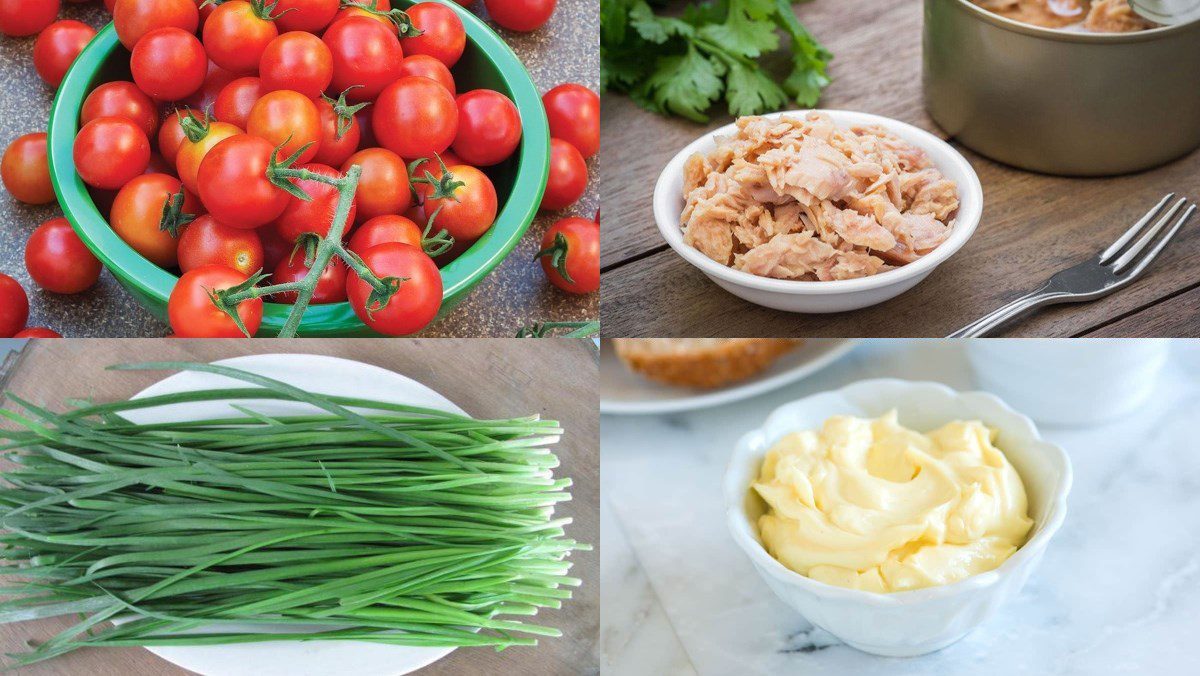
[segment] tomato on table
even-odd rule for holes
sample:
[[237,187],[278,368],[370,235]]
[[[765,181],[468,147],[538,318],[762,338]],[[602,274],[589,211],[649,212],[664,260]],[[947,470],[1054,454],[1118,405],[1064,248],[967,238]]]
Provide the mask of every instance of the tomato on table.
[[22,286],[13,277],[0,272],[0,337],[6,338],[12,337],[24,328],[28,319],[29,310],[28,297]]
[[454,98],[443,86],[428,78],[411,76],[398,79],[381,92],[373,107],[372,126],[376,138],[382,146],[407,159],[429,158],[448,149],[455,138],[458,127],[458,111]]
[[210,150],[201,164],[198,179],[201,201],[211,215],[226,225],[245,228],[256,228],[275,220],[286,208],[290,195],[267,179],[267,170],[275,150],[274,146],[267,141],[249,134],[242,134],[223,140]]
[[208,72],[208,62],[204,48],[194,35],[177,28],[162,28],[153,31],[142,37],[133,49],[130,65],[134,81],[141,90],[158,101],[174,101],[184,99],[198,91],[204,83]]
[[0,0],[0,33],[14,37],[23,37],[37,34],[55,21],[61,5],[60,0]]
[[466,165],[447,166],[455,182],[462,183],[455,188],[451,196],[436,198],[430,197],[425,201],[424,208],[427,217],[433,220],[432,233],[444,229],[460,244],[474,242],[491,228],[495,221],[498,208],[497,193],[490,179],[481,171],[474,167]]
[[119,117],[127,119],[137,124],[149,138],[155,135],[159,127],[158,107],[153,100],[132,82],[126,81],[114,81],[101,84],[87,96],[81,108],[80,117],[81,125],[101,117]]
[[342,166],[360,147],[362,139],[362,129],[353,110],[354,106],[347,106],[344,98],[340,98],[336,101],[326,97],[313,99],[319,115],[321,136],[313,162],[333,166]]
[[121,42],[127,49],[133,50],[142,37],[157,29],[172,27],[188,33],[195,33],[199,25],[199,14],[196,4],[191,0],[155,0],[151,3],[144,0],[116,0],[112,10],[114,27]]
[[164,223],[164,208],[182,192],[183,200],[179,207],[180,214],[195,215],[201,212],[200,206],[195,196],[187,192],[177,178],[163,174],[146,174],[135,178],[122,188],[114,200],[109,219],[111,226],[118,236],[146,259],[164,268],[174,268],[178,262],[178,232],[172,234],[169,227],[173,223]]
[[26,245],[24,257],[26,268],[34,282],[47,291],[60,294],[72,294],[81,292],[91,287],[98,281],[102,268],[101,263],[88,249],[65,218],[56,218],[42,224],[34,230]]
[[488,14],[497,24],[507,29],[520,32],[528,32],[536,30],[546,24],[555,10],[556,0],[483,0]]
[[548,279],[557,287],[571,294],[586,294],[598,291],[600,284],[600,229],[597,223],[586,218],[572,217],[559,220],[547,230],[542,241],[542,250],[536,255]]
[[587,188],[588,178],[587,166],[581,154],[573,145],[560,139],[551,138],[551,158],[547,185],[540,208],[544,210],[561,210],[577,202],[583,195]]
[[219,66],[235,73],[246,74],[257,72],[260,60],[267,47],[280,33],[273,19],[278,14],[272,14],[273,4],[268,5],[266,0],[227,0],[218,6],[206,21],[202,33],[203,45],[210,59]]
[[276,8],[276,23],[280,31],[304,31],[317,34],[331,24],[340,7],[340,0],[278,0]]
[[401,243],[419,248],[423,247],[423,230],[412,220],[402,215],[382,215],[369,220],[357,228],[349,241],[347,248],[361,257],[366,250],[380,244],[389,243]]
[[551,136],[566,141],[576,147],[585,159],[592,157],[598,152],[600,145],[600,98],[596,93],[581,85],[570,83],[566,83],[553,88],[541,98],[548,118]]
[[330,91],[342,92],[355,87],[347,93],[348,99],[354,102],[363,102],[375,100],[385,88],[399,77],[400,64],[404,54],[394,27],[389,23],[385,25],[369,18],[353,16],[333,22],[321,38],[329,48],[333,59],[333,75]]
[[[346,284],[347,280],[347,268],[341,259],[334,257],[319,275],[310,303],[315,305],[339,303],[347,300]],[[280,261],[270,279],[269,283],[276,284],[299,282],[308,276],[311,268],[305,264],[303,252],[297,252]],[[271,300],[278,303],[293,304],[298,300],[299,292],[284,292],[273,295]]]
[[28,204],[39,205],[52,203],[56,199],[48,169],[47,146],[47,134],[39,132],[21,136],[11,143],[0,160],[0,180],[15,200]]
[[357,207],[357,222],[364,222],[377,216],[402,213],[410,206],[412,199],[407,168],[403,159],[395,153],[383,148],[369,148],[353,154],[344,164],[341,169],[344,174],[353,166],[358,164],[362,170],[355,199]]
[[321,136],[321,124],[319,112],[312,100],[298,92],[287,90],[265,93],[253,106],[247,121],[246,133],[263,139],[280,148],[278,155],[279,160],[287,159],[306,146],[297,161],[302,163],[310,161],[318,153]]
[[175,166],[178,176],[188,190],[195,194],[199,193],[198,177],[200,165],[209,151],[223,140],[244,133],[241,129],[228,123],[199,118],[190,115],[181,122],[186,137],[178,147]]
[[332,82],[333,70],[332,53],[321,39],[309,33],[295,31],[282,34],[269,43],[259,62],[259,74],[264,91],[290,90],[298,92],[310,99],[318,98]]
[[421,2],[410,7],[406,12],[410,18],[414,27],[423,32],[419,36],[402,38],[401,44],[406,54],[424,54],[434,57],[449,68],[453,67],[460,59],[465,48],[466,40],[465,30],[461,20],[453,9],[434,2]]
[[370,328],[386,335],[399,336],[412,334],[426,327],[436,317],[442,302],[443,290],[440,272],[432,260],[420,248],[401,243],[384,243],[368,249],[360,256],[365,264],[377,277],[402,279],[399,288],[383,308],[378,303],[366,306],[373,288],[352,270],[348,271],[346,278],[347,295],[354,313]]
[[[171,329],[180,338],[235,338],[246,337],[233,319],[211,301],[210,292],[224,290],[245,283],[250,277],[232,268],[218,265],[206,265],[184,273],[171,293],[168,302],[168,316]],[[236,312],[250,336],[254,335],[262,325],[263,303],[262,298],[253,298],[238,304]]]
[[96,188],[112,190],[118,189],[145,171],[150,159],[151,151],[147,136],[138,125],[128,119],[115,117],[102,117],[85,124],[76,137],[73,148],[73,158],[77,172],[85,183]]
[[451,148],[465,163],[475,166],[492,166],[509,158],[516,150],[522,137],[521,120],[515,104],[504,95],[492,90],[478,89],[460,95],[456,101],[458,112],[458,130]]
[[456,96],[456,83],[449,69],[440,61],[434,57],[426,54],[418,54],[407,56],[402,60],[399,77],[413,76],[429,78],[443,85],[452,96]]
[[[332,226],[339,199],[339,193],[335,186],[315,180],[296,180],[295,184],[312,199],[306,201],[290,195],[286,208],[275,222],[277,232],[287,241],[296,242],[304,233],[312,233],[322,237],[327,236]],[[296,165],[296,169],[308,170],[313,173],[332,178],[342,178],[343,174],[330,166],[318,164]],[[356,217],[356,207],[352,201],[343,233],[348,233]]]
[[208,265],[219,265],[231,268],[248,276],[256,273],[264,268],[264,251],[262,242],[257,231],[226,226],[206,214],[189,224],[178,241],[178,261],[181,271],[186,272]]
[[57,88],[73,62],[97,33],[92,27],[77,21],[66,20],[53,23],[41,32],[34,44],[33,59],[36,71],[43,80],[51,86]]
[[24,339],[61,339],[63,336],[57,332],[45,327],[31,327],[22,330],[12,336],[13,338]]

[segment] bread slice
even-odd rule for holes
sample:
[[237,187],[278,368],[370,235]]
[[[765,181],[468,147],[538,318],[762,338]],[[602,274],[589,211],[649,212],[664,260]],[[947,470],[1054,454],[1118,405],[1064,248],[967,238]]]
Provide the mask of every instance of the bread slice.
[[767,368],[781,355],[797,347],[803,341],[791,339],[680,339],[646,338],[642,339],[613,339],[615,353],[631,370],[653,380],[679,386],[712,389],[747,378]]

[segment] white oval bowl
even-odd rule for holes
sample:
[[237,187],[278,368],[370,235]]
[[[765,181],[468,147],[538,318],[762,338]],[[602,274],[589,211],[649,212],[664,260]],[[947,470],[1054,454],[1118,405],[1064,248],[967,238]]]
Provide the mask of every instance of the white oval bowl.
[[735,134],[736,123],[707,133],[681,150],[665,167],[656,184],[653,199],[654,216],[661,235],[673,250],[728,292],[753,303],[778,310],[808,313],[830,313],[859,309],[886,301],[912,288],[963,246],[977,228],[982,214],[983,192],[979,178],[967,160],[949,144],[928,132],[898,120],[866,113],[837,110],[799,110],[768,114],[763,117],[775,118],[785,115],[801,117],[811,112],[826,113],[838,126],[879,125],[924,151],[939,170],[958,185],[960,205],[950,237],[930,253],[910,264],[872,276],[848,280],[816,281],[785,280],[758,276],[720,264],[684,242],[679,220],[685,205],[683,193],[683,169],[688,157],[699,152],[708,152],[716,148],[716,137]]
[[[738,442],[725,475],[723,488],[728,525],[737,544],[744,550],[767,585],[784,601],[812,623],[861,651],[886,656],[915,656],[939,650],[959,640],[990,617],[1006,600],[1017,595],[1065,518],[1072,479],[1071,463],[1063,449],[1042,439],[1033,422],[992,395],[980,392],[960,393],[936,383],[881,379],[858,382],[842,389],[813,395],[777,408],[761,427],[748,433]],[[879,594],[833,586],[810,579],[785,567],[763,548],[756,523],[766,506],[750,491],[767,450],[789,432],[818,428],[833,415],[876,417],[896,408],[903,425],[925,432],[955,420],[978,420],[998,431],[997,444],[1022,478],[1029,498],[1030,516],[1035,522],[1028,541],[997,569],[948,585],[891,594]]]

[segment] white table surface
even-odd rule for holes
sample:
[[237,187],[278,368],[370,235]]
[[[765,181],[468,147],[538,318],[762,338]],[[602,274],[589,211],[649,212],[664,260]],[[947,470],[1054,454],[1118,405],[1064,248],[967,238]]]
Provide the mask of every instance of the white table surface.
[[[814,627],[772,595],[727,533],[720,495],[720,479],[733,442],[781,403],[866,378],[887,377],[940,381],[959,389],[975,389],[962,345],[930,341],[882,341],[865,343],[827,370],[780,390],[721,408],[657,417],[602,417],[602,583],[604,591],[600,647],[603,673],[625,676],[668,674],[888,674],[1176,674],[1200,672],[1200,447],[1195,430],[1200,423],[1200,342],[1177,341],[1154,398],[1135,414],[1102,426],[1086,428],[1042,427],[1044,436],[1068,450],[1076,472],[1067,521],[1021,595],[975,632],[944,651],[917,658],[879,658],[853,650]],[[1071,383],[1063,383],[1063,396],[1070,396]]]

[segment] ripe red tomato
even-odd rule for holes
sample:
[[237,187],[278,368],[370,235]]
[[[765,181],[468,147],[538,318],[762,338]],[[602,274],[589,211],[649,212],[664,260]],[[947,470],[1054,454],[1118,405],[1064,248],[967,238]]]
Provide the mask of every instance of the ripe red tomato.
[[[207,0],[192,0],[198,7],[200,26],[201,28],[218,5],[217,3],[208,3]],[[115,0],[105,0],[106,3]]]
[[294,248],[294,243],[284,239],[278,232],[274,225],[270,225],[253,231],[259,236],[262,243],[263,251],[263,270],[274,270],[280,261],[291,254]]
[[102,117],[85,124],[75,138],[73,156],[77,171],[84,182],[93,187],[112,190],[119,189],[133,178],[143,173],[148,165],[151,153],[150,145],[145,133],[133,122],[124,118],[112,117]]
[[163,28],[152,31],[141,38],[133,49],[130,65],[135,83],[144,92],[159,101],[181,100],[197,92],[203,86],[207,73],[208,63],[204,48],[194,35],[177,28]]
[[114,26],[120,41],[128,50],[133,50],[142,37],[155,30],[170,27],[178,28],[190,34],[195,33],[199,25],[199,14],[196,4],[190,0],[156,0],[149,2],[142,0],[116,0],[112,9]]
[[348,244],[347,248],[361,257],[367,250],[377,245],[392,242],[406,244],[419,248],[423,247],[423,231],[414,221],[404,216],[396,215],[383,215],[371,219],[356,229]]
[[47,133],[32,133],[19,137],[11,143],[0,160],[0,179],[13,198],[23,203],[35,205],[48,204],[55,201],[55,195],[49,174],[47,154]]
[[28,319],[29,310],[28,297],[25,291],[17,281],[4,273],[0,273],[0,337],[6,338],[12,337],[24,328]]
[[361,140],[361,128],[354,115],[347,115],[344,121],[338,113],[334,103],[325,98],[313,99],[320,118],[321,137],[313,162],[340,167],[359,149]]
[[195,194],[199,193],[198,177],[200,165],[209,151],[219,143],[227,138],[241,134],[242,130],[232,124],[193,117],[188,117],[182,122],[186,136],[178,148],[175,167],[178,176],[188,190]]
[[42,288],[53,293],[66,294],[79,293],[93,286],[98,280],[102,267],[100,262],[88,249],[65,218],[56,218],[42,224],[34,230],[26,245],[25,254],[25,264],[31,278]]
[[316,36],[306,32],[289,32],[281,35],[268,44],[259,63],[259,71],[264,91],[290,90],[298,92],[311,99],[319,97],[332,81],[333,71],[332,53],[322,40]]
[[311,99],[295,91],[283,90],[266,93],[254,104],[247,121],[246,133],[265,139],[280,149],[278,155],[279,160],[286,159],[305,146],[309,146],[297,160],[302,163],[310,161],[318,151],[321,138],[321,124],[319,112]]
[[414,76],[426,77],[440,83],[449,91],[452,96],[456,96],[456,84],[450,71],[443,63],[434,57],[424,54],[419,54],[405,57],[401,63],[399,77]]
[[449,68],[454,66],[462,56],[466,42],[465,31],[461,20],[453,10],[446,6],[435,2],[421,2],[410,7],[407,12],[414,26],[423,32],[420,36],[402,38],[401,43],[406,54],[425,54],[436,58]]
[[276,9],[276,23],[280,31],[304,31],[317,34],[331,24],[340,7],[340,0],[279,0]]
[[[447,151],[434,158],[428,158],[411,164],[410,179],[428,178],[427,174],[431,174],[436,179],[442,176],[441,168],[443,164],[448,167],[465,164],[453,151]],[[414,187],[421,201],[425,201],[435,188],[427,183],[413,182]]]
[[245,130],[251,109],[265,92],[258,77],[244,77],[233,80],[222,89],[215,102],[213,111],[215,118]]
[[581,154],[573,145],[560,139],[551,138],[551,154],[548,181],[540,208],[544,210],[561,210],[573,204],[581,198],[586,190],[588,181],[587,166]]
[[95,30],[82,22],[65,20],[53,23],[41,32],[34,44],[33,57],[35,68],[41,78],[51,86],[57,88],[73,62],[96,34]]
[[391,151],[381,148],[369,148],[358,152],[349,158],[341,168],[342,173],[349,171],[350,167],[357,164],[363,169],[356,194],[357,222],[364,222],[377,216],[403,213],[411,203],[412,199],[407,170],[403,159]]
[[542,97],[544,107],[547,114],[551,136],[568,142],[575,146],[586,160],[598,152],[600,145],[600,98],[596,93],[581,85],[568,83],[553,88]]
[[490,17],[498,24],[507,29],[520,32],[528,32],[538,29],[548,21],[553,13],[556,5],[556,0],[484,0],[485,6]]
[[[275,222],[277,231],[286,241],[295,242],[303,233],[314,233],[322,237],[327,236],[332,226],[340,194],[334,186],[316,180],[298,180],[294,183],[311,198],[308,202],[289,195],[287,207]],[[330,166],[319,164],[308,164],[294,167],[332,178],[341,178],[343,174]],[[356,208],[352,202],[343,232],[347,234],[356,217]]]
[[289,194],[269,181],[266,172],[275,149],[270,142],[249,134],[241,134],[221,141],[210,151],[201,164],[199,175],[200,198],[212,216],[226,225],[245,228],[255,228],[275,220],[288,204]]
[[178,262],[177,254],[178,240],[162,227],[165,204],[184,189],[183,213],[195,215],[201,211],[196,198],[185,190],[178,179],[164,174],[146,174],[135,178],[120,190],[114,200],[109,220],[115,233],[132,248],[148,260],[164,268],[174,268]]
[[170,167],[175,168],[179,148],[186,136],[182,126],[182,120],[196,113],[191,109],[187,107],[167,112],[163,117],[157,140],[159,152]]
[[[394,24],[387,17],[380,13],[386,13],[392,9],[390,0],[354,0],[358,6],[346,4],[339,10],[334,18],[333,23],[352,17],[366,18],[382,24],[394,31]],[[372,8],[375,12],[370,11]]]
[[228,0],[216,8],[205,23],[202,33],[204,47],[212,61],[221,67],[236,73],[253,73],[257,71],[260,60],[269,43],[280,34],[274,22],[267,17],[271,8],[264,6],[262,0],[256,0],[253,4],[244,0]]
[[[212,303],[209,292],[223,290],[244,283],[250,277],[229,267],[217,265],[206,265],[184,273],[173,290],[168,301],[168,316],[171,329],[180,338],[237,338],[245,336],[231,317]],[[236,312],[251,337],[257,332],[261,325],[263,310],[262,298],[255,298],[239,303]]]
[[222,68],[209,60],[207,68],[207,73],[203,83],[199,90],[182,101],[185,106],[198,110],[211,110],[221,91],[234,80],[238,79],[239,75]]
[[15,334],[12,338],[25,339],[48,339],[62,338],[62,335],[48,328],[42,327],[29,327]]
[[497,194],[491,181],[482,171],[467,165],[447,166],[455,180],[464,184],[453,190],[453,196],[427,200],[424,205],[425,214],[434,220],[433,233],[445,229],[459,244],[473,242],[489,230],[495,222],[498,206]]
[[231,268],[247,276],[254,274],[264,268],[264,250],[258,231],[229,227],[206,215],[198,218],[188,225],[178,242],[178,261],[180,269],[185,273],[206,265],[220,265]]
[[157,132],[159,125],[158,109],[154,101],[137,87],[134,83],[127,81],[115,81],[102,84],[90,93],[83,103],[80,114],[80,124],[85,124],[100,117],[121,117],[132,121],[138,125],[149,138]]
[[[309,303],[317,305],[343,302],[347,300],[346,284],[347,280],[347,267],[340,259],[334,257],[321,273]],[[302,281],[309,273],[311,268],[305,264],[303,254],[299,252],[280,261],[271,277],[270,284],[279,284]],[[278,303],[293,304],[298,300],[298,292],[286,292],[273,295],[271,300]]]
[[460,95],[456,102],[458,110],[458,129],[452,148],[463,161],[473,166],[490,166],[502,162],[512,155],[520,143],[522,132],[520,116],[516,107],[511,100],[498,92],[485,89],[478,89]]
[[37,34],[56,20],[61,4],[59,0],[0,0],[0,34],[16,37],[23,37]]
[[446,89],[434,81],[423,77],[403,77],[390,84],[379,96],[374,106],[372,125],[375,136],[382,146],[405,158],[413,159],[426,158],[445,151],[454,140],[458,127],[458,110],[454,99]]
[[352,270],[347,273],[346,282],[348,298],[355,313],[367,326],[380,333],[395,336],[409,335],[426,327],[436,316],[441,306],[443,291],[441,276],[437,266],[420,248],[398,243],[385,243],[366,250],[361,257],[368,268],[380,278],[392,277],[406,279],[385,306],[365,306],[373,288]]
[[547,278],[556,286],[569,293],[584,294],[595,292],[600,287],[600,230],[598,224],[586,218],[573,217],[560,220],[547,229],[542,241],[542,250],[537,254]]
[[329,48],[333,59],[333,76],[330,89],[336,92],[343,92],[353,86],[359,85],[347,93],[348,100],[362,102],[374,100],[391,83],[397,79],[404,54],[394,28],[371,19],[360,17],[349,17],[334,22],[326,31],[322,39]]

